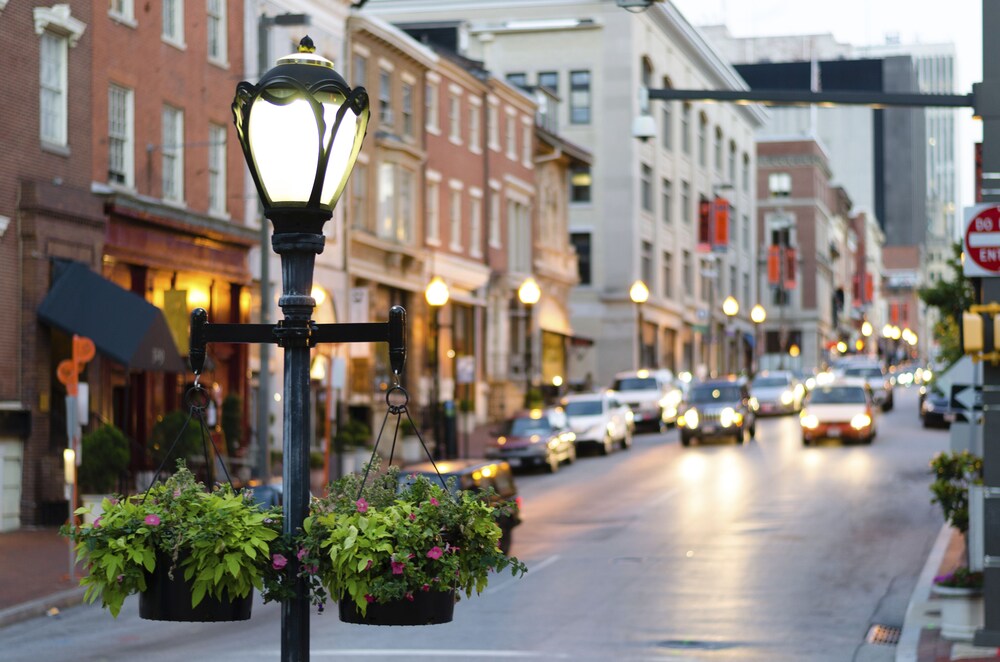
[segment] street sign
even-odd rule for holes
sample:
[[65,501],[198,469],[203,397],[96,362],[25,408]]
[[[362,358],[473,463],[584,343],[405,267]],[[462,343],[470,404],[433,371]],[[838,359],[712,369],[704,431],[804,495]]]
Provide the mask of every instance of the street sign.
[[978,205],[966,209],[966,221],[964,237],[964,249],[963,272],[965,276],[980,277],[1000,276],[1000,205]]
[[962,422],[974,418],[973,413],[981,412],[983,408],[982,389],[981,385],[974,386],[967,384],[952,384],[950,392],[950,409],[955,415],[955,420]]

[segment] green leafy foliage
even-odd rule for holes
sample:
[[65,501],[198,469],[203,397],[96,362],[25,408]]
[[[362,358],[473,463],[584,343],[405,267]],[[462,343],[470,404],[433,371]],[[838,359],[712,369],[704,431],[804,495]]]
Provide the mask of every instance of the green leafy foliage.
[[370,447],[372,433],[368,425],[361,421],[356,419],[349,419],[340,427],[335,436],[335,442],[345,448],[357,448]]
[[463,492],[445,488],[423,476],[412,476],[401,487],[398,467],[391,467],[386,474],[373,473],[364,484],[361,474],[351,474],[330,485],[328,497],[314,500],[303,531],[294,542],[302,573],[310,585],[314,602],[322,602],[328,596],[335,600],[352,599],[364,615],[369,603],[411,599],[418,591],[461,591],[470,597],[485,589],[492,574],[509,568],[513,576],[523,575],[527,568],[515,558],[504,555],[497,546],[502,532],[495,522],[503,509],[491,505],[489,492]]
[[[206,443],[211,448],[211,443],[207,438],[203,439],[203,432],[202,427],[198,419],[194,417],[189,417],[189,413],[179,410],[167,414],[154,425],[150,437],[150,451],[154,464],[158,467],[164,460],[173,458],[183,460],[187,463],[193,465],[192,458],[204,455]],[[166,457],[172,446],[174,446],[170,458]]]
[[939,359],[949,365],[963,356],[963,349],[960,344],[958,330],[961,320],[962,312],[968,309],[974,302],[974,294],[971,280],[964,276],[962,265],[962,242],[954,242],[952,246],[952,256],[946,261],[952,272],[952,278],[934,281],[932,285],[920,288],[918,295],[927,306],[938,309],[941,315],[933,330],[934,335],[939,344]]
[[102,494],[109,493],[116,489],[119,477],[127,470],[130,458],[129,443],[123,432],[114,425],[106,424],[82,437],[81,461],[78,477],[82,492],[89,494]]
[[222,401],[220,424],[226,440],[229,453],[234,454],[239,448],[243,440],[244,431],[243,420],[243,400],[238,394],[229,394]]
[[210,492],[192,475],[181,460],[177,472],[167,480],[156,484],[144,495],[104,499],[102,515],[92,524],[74,528],[63,526],[61,533],[73,539],[78,557],[86,565],[88,572],[79,582],[87,588],[85,599],[93,603],[98,597],[116,618],[127,595],[146,590],[148,576],[156,567],[158,558],[169,563],[169,571],[180,571],[192,584],[192,607],[197,606],[206,595],[219,599],[243,598],[254,588],[263,589],[263,578],[272,565],[270,546],[281,534],[281,513],[279,508],[264,511],[252,501],[252,495],[237,493],[227,484]]
[[955,453],[938,453],[930,462],[931,473],[935,477],[929,488],[933,494],[931,502],[940,504],[946,521],[958,530],[961,534],[965,535],[969,525],[969,516],[968,507],[969,499],[968,492],[971,485],[982,484],[983,470],[983,459],[967,450]]

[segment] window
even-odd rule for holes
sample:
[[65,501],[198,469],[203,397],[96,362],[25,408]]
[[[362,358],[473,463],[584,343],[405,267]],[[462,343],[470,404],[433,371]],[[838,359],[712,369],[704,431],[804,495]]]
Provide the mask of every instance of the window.
[[691,125],[691,108],[690,104],[686,103],[682,105],[681,126],[682,151],[687,155],[691,155]]
[[351,216],[352,226],[357,229],[370,230],[367,215],[368,200],[369,196],[368,166],[358,161],[351,178]]
[[162,179],[163,199],[175,202],[182,202],[184,198],[184,184],[183,180],[184,168],[184,142],[183,111],[169,106],[164,106],[162,113],[162,144],[161,148],[162,160]]
[[685,181],[682,181],[681,194],[681,219],[686,224],[690,224],[692,220],[691,211],[691,188],[689,182]]
[[460,251],[463,249],[461,232],[462,220],[462,197],[461,182],[452,181],[450,184],[451,189],[450,194],[449,219],[450,223],[450,238],[449,242],[450,248],[454,251]]
[[672,140],[672,102],[668,101],[664,101],[661,105],[661,112],[663,128],[661,134],[661,143],[663,148],[667,150],[671,150],[673,145]]
[[641,277],[644,283],[648,283],[654,286],[653,273],[653,246],[651,242],[647,241],[641,241],[640,270]]
[[380,69],[379,88],[379,115],[380,123],[384,125],[393,125],[393,118],[391,101],[392,89],[392,73],[385,69]]
[[591,266],[591,233],[577,232],[570,235],[570,240],[576,252],[577,256],[578,271],[579,281],[581,285],[588,285],[592,283]]
[[134,21],[134,0],[111,0],[109,12],[110,16],[123,22],[130,23]]
[[500,224],[501,222],[501,204],[500,187],[491,182],[490,189],[489,231],[489,242],[491,247],[496,248],[501,248],[502,244]]
[[685,294],[689,295],[693,294],[692,253],[685,249],[682,253],[682,283]]
[[222,125],[210,124],[209,129],[209,145],[208,149],[209,163],[208,171],[209,175],[209,211],[218,214],[226,214],[226,190],[227,186],[226,175],[226,151],[227,127]]
[[414,225],[415,219],[414,212],[415,176],[413,172],[404,168],[397,168],[400,194],[398,204],[398,216],[401,220],[396,232],[397,241],[401,243],[409,243],[414,238]]
[[731,294],[735,297],[738,291],[737,286],[738,286],[737,277],[737,270],[735,266],[729,266],[729,290]]
[[748,215],[744,214],[742,218],[742,245],[745,250],[749,250],[751,243],[750,239],[751,231],[751,223]]
[[481,106],[476,103],[471,103],[469,107],[469,150],[475,153],[481,153]]
[[575,124],[589,124],[591,120],[591,84],[589,71],[571,71],[570,76],[570,123]]
[[748,154],[744,152],[743,156],[742,185],[744,191],[749,191],[750,187],[750,160]]
[[475,256],[482,256],[482,215],[483,195],[481,190],[473,187],[470,191],[469,241],[469,254]]
[[514,86],[521,88],[527,87],[527,77],[525,73],[513,73],[507,74],[506,78],[507,82]]
[[522,165],[527,168],[531,168],[532,164],[533,137],[534,131],[533,127],[528,121],[524,121],[522,127],[522,138],[521,142],[522,156]]
[[488,136],[489,148],[494,151],[500,151],[500,137],[499,114],[499,109],[497,104],[491,102],[488,108],[487,118],[488,128]]
[[[652,64],[647,57],[643,57],[641,63],[641,84],[643,89],[647,90],[653,86],[652,80],[653,72]],[[647,94],[640,95],[640,105],[639,112],[643,115],[650,115],[650,101]]]
[[558,96],[559,80],[559,76],[558,72],[538,72],[538,85],[548,89]]
[[376,235],[381,238],[401,244],[407,244],[413,240],[413,208],[414,176],[412,172],[392,163],[381,163],[378,169],[378,213],[376,229]]
[[672,299],[674,295],[673,282],[673,275],[672,254],[669,252],[663,252],[663,294],[665,298]]
[[662,179],[662,185],[661,198],[662,208],[661,213],[663,222],[670,225],[673,221],[673,212],[672,208],[673,204],[673,199],[672,182],[668,179]]
[[730,141],[729,145],[728,162],[727,173],[728,183],[735,187],[736,177],[736,145],[734,141]]
[[532,243],[530,213],[530,209],[527,203],[517,199],[507,198],[507,206],[509,265],[510,271],[517,273],[532,273]]
[[366,56],[355,52],[353,62],[353,86],[365,86],[367,80],[368,66],[367,68],[368,61]]
[[449,95],[449,138],[452,143],[461,144],[461,117],[460,110],[461,106],[459,97],[455,93]]
[[715,133],[714,152],[714,164],[717,171],[721,173],[723,166],[723,146],[724,140],[722,131],[720,127],[716,127]]
[[515,161],[517,157],[517,146],[516,123],[514,113],[509,111],[506,118],[506,153],[507,157]]
[[404,137],[413,138],[413,85],[409,83],[403,82],[401,90],[402,133]]
[[591,202],[591,192],[592,178],[590,166],[585,165],[580,165],[571,167],[570,174],[570,202],[575,203],[587,203]]
[[428,172],[428,186],[426,196],[426,243],[438,245],[440,242],[440,187],[439,178],[431,179],[431,174]]
[[642,209],[649,212],[653,212],[653,194],[652,190],[653,182],[653,170],[648,164],[641,164],[640,183],[640,196]]
[[225,0],[207,0],[208,59],[211,61],[223,64],[227,62],[227,29],[226,6]]
[[40,45],[40,138],[44,143],[60,146],[66,146],[68,142],[67,129],[67,94],[68,40],[64,37],[46,31],[41,34]]
[[109,88],[108,144],[109,148],[108,182],[129,187],[134,187],[134,119],[133,94],[132,90],[114,85]]
[[768,174],[768,188],[770,197],[789,197],[791,193],[791,178],[789,173],[782,172]]
[[698,165],[705,167],[707,164],[707,133],[708,123],[707,116],[703,113],[699,113],[698,136]]
[[183,8],[183,0],[163,0],[162,7],[162,18],[163,22],[162,31],[162,38],[172,44],[183,47],[184,41]]
[[439,109],[438,86],[437,82],[429,79],[425,85],[425,124],[428,131],[435,134],[439,133]]
[[752,301],[755,299],[751,298],[751,281],[749,273],[744,272],[742,275],[743,301],[747,302],[745,305],[749,306]]

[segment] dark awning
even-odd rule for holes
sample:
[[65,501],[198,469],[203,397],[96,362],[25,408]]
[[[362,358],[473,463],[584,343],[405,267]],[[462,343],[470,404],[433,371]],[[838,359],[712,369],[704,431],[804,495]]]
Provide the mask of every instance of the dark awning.
[[100,276],[80,262],[57,262],[51,289],[37,310],[39,321],[70,334],[76,334],[90,338],[100,353],[130,369],[174,372],[185,372],[186,366],[178,351],[161,310],[141,297]]

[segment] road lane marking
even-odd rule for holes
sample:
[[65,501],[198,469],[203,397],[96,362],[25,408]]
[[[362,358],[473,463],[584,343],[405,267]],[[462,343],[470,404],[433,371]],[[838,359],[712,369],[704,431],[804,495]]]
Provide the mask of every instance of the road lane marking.
[[569,659],[569,654],[544,651],[494,650],[470,649],[466,650],[432,649],[329,649],[317,650],[310,650],[311,656],[338,657],[403,657],[407,658],[420,657],[496,658],[531,658],[554,659]]

